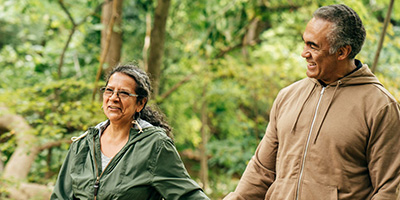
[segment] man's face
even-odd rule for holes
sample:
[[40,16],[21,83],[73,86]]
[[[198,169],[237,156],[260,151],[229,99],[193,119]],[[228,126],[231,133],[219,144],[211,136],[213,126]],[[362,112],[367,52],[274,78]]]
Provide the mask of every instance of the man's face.
[[327,39],[327,35],[332,29],[332,23],[321,19],[312,18],[307,25],[304,33],[303,34],[303,40],[305,44],[303,51],[301,56],[305,58],[307,62],[307,71],[306,73],[308,77],[317,79],[322,81],[327,84],[335,81],[341,76],[337,74],[337,58],[336,53],[332,54],[329,53],[330,44]]

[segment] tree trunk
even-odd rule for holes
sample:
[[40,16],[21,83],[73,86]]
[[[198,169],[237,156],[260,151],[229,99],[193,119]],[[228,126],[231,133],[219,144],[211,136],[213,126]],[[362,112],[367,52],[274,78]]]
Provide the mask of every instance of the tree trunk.
[[147,72],[148,70],[148,50],[150,45],[151,31],[151,17],[150,13],[147,13],[146,16],[146,35],[144,40],[144,44],[142,53],[143,57],[143,62],[144,68]]
[[258,42],[256,42],[258,39],[259,35],[257,35],[257,28],[260,21],[260,19],[256,17],[250,21],[250,22],[248,26],[247,31],[242,40],[242,53],[244,57],[247,64],[250,65],[249,58],[249,54],[247,48],[248,45],[251,45]]
[[15,180],[21,180],[25,179],[29,172],[31,166],[38,152],[34,147],[36,143],[35,142],[36,139],[34,135],[29,133],[32,129],[22,116],[12,114],[8,114],[8,110],[4,107],[0,107],[0,113],[6,113],[0,116],[0,127],[4,129],[9,130],[15,133],[16,140],[17,142],[17,146],[15,151],[6,165],[4,169],[3,178],[11,178]]
[[[95,85],[93,89],[92,97],[92,101],[94,101],[98,88],[98,83],[100,79],[103,72],[103,64],[108,60],[116,63],[108,63],[109,65],[106,70],[106,73],[112,69],[119,61],[120,57],[120,53],[121,47],[117,50],[114,49],[114,51],[119,51],[118,61],[117,61],[109,56],[110,49],[113,45],[114,41],[111,40],[116,38],[113,32],[115,32],[114,27],[115,22],[116,23],[118,17],[121,21],[121,12],[122,0],[116,0],[112,1],[108,0],[104,5],[103,3],[103,8],[107,6],[111,6],[111,14],[107,14],[108,9],[103,9],[105,10],[103,14],[105,16],[111,15],[108,21],[104,27],[106,27],[102,30],[101,49],[101,53],[100,58],[99,65],[96,76]],[[115,43],[119,43],[116,40]],[[102,20],[103,22],[103,15]],[[121,30],[121,28],[118,29]],[[121,45],[122,47],[122,42]]]
[[35,159],[39,152],[71,141],[69,140],[63,140],[47,143],[43,145],[38,144],[36,136],[34,134],[33,129],[22,116],[10,113],[6,107],[0,105],[0,129],[11,131],[16,139],[16,148],[9,160],[6,164],[1,178],[11,181],[11,184],[0,185],[8,191],[11,199],[21,200],[30,199],[49,199],[52,189],[44,185],[25,182],[31,167]]
[[13,114],[9,114],[8,109],[4,107],[0,107],[0,113],[3,113],[0,117],[0,128],[11,131],[16,135],[17,146],[10,159],[3,170],[3,178],[18,184],[2,185],[9,193],[9,198],[18,200],[35,198],[36,199],[49,199],[52,190],[47,187],[42,185],[27,183],[23,183],[29,173],[31,166],[39,151],[39,150],[35,141],[36,139],[34,135],[30,133],[32,129],[22,116]]
[[39,184],[31,183],[21,183],[16,187],[6,189],[8,190],[10,199],[17,200],[26,200],[30,199],[41,200],[49,200],[52,192],[52,188],[48,187],[49,186]]
[[162,59],[164,52],[164,48],[166,28],[166,23],[168,15],[168,12],[170,4],[170,0],[159,0],[155,11],[153,28],[151,32],[150,46],[150,50],[148,64],[148,72],[151,76],[153,88],[153,97],[159,96],[161,68]]
[[[102,10],[101,22],[104,27],[108,27],[113,16],[115,17],[114,26],[112,29],[110,45],[104,61],[108,66],[104,72],[107,73],[120,62],[121,55],[122,41],[122,10],[123,0],[107,0],[105,4],[103,5]],[[107,28],[103,28],[101,32],[101,47],[102,51],[106,51],[107,39]],[[115,9],[116,13],[113,13],[113,3],[110,1],[115,1]]]

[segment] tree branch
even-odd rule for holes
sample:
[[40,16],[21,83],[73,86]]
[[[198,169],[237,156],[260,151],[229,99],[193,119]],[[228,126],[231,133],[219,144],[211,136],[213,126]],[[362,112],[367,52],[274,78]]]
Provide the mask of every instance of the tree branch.
[[390,3],[386,17],[384,21],[384,24],[382,32],[380,38],[377,50],[375,56],[371,71],[374,73],[376,70],[379,58],[383,43],[385,37],[388,24],[390,20],[390,17],[392,10],[394,2],[394,0],[391,0]]
[[74,27],[75,25],[76,27],[76,24],[71,14],[67,8],[66,7],[63,0],[59,0],[58,2],[63,10],[67,15]]
[[[241,39],[240,43],[230,46],[226,48],[219,51],[214,58],[220,58],[224,56],[231,51],[244,47],[249,46],[254,46],[260,43],[262,41],[257,37],[258,38],[253,38],[252,37],[250,41],[246,41],[244,38],[250,30],[251,31],[250,27],[252,26],[254,22],[258,21],[257,16],[255,16],[238,32],[241,32],[244,28],[245,32]],[[292,2],[288,2],[292,5],[286,5],[275,7],[269,7],[269,2],[265,1],[263,1],[264,5],[264,7],[268,9],[268,11],[275,12],[279,10],[295,10],[300,8],[300,6],[296,5],[295,4],[294,6]]]
[[215,58],[219,58],[223,57],[223,56],[231,51],[233,51],[233,50],[247,46],[255,46],[255,45],[260,43],[262,41],[259,39],[255,40],[253,40],[253,42],[248,44],[244,44],[243,42],[239,44],[237,44],[233,46],[227,47],[227,48],[220,51]]
[[156,103],[159,104],[160,104],[176,90],[185,83],[189,81],[193,76],[193,74],[190,74],[170,88],[169,90],[161,95],[160,98],[157,98]]
[[61,79],[62,73],[62,68],[64,61],[65,54],[71,41],[74,34],[78,26],[79,26],[85,22],[88,17],[94,15],[105,2],[103,2],[97,6],[94,10],[94,11],[87,15],[78,23],[76,23],[73,17],[65,5],[63,0],[59,0],[58,2],[60,5],[63,11],[65,12],[72,24],[72,28],[67,40],[66,44],[65,44],[61,54],[59,63],[58,68],[58,78]]
[[6,106],[0,105],[0,128],[11,131],[15,132],[16,144],[16,148],[6,165],[4,169],[3,178],[11,178],[17,180],[24,180],[28,174],[30,170],[32,164],[38,153],[44,150],[52,147],[59,146],[65,143],[71,143],[71,140],[67,139],[62,139],[58,141],[51,142],[41,145],[37,145],[37,137],[32,130],[33,129],[23,117],[19,115],[10,112]]
[[98,5],[96,7],[93,11],[93,12],[90,13],[85,16],[81,21],[76,24],[78,26],[79,26],[85,22],[87,18],[94,15],[98,12],[99,12],[103,5],[109,3],[110,3],[114,0],[111,0],[107,2],[105,1],[104,1]]
[[7,107],[0,105],[0,127],[6,130],[12,131],[15,133],[16,143],[16,148],[6,165],[4,169],[3,178],[14,178],[18,180],[23,180],[27,175],[37,153],[32,147],[34,147],[36,138],[35,136],[29,132],[33,129],[22,116],[9,112]]
[[72,142],[72,140],[70,139],[61,139],[61,140],[50,142],[49,142],[38,147],[37,148],[37,149],[39,152],[50,148],[59,146],[66,143],[71,144]]
[[66,43],[61,54],[58,68],[58,79],[61,79],[62,73],[62,71],[61,71],[64,61],[65,54],[68,48],[69,44],[72,39],[73,34],[74,34],[76,29],[76,25],[74,24],[72,29],[69,35]]

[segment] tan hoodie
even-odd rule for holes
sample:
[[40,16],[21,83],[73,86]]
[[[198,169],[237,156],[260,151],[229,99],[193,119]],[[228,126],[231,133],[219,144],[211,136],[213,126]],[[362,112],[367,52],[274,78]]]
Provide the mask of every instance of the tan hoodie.
[[299,81],[282,90],[278,95],[272,108],[268,128],[253,157],[249,163],[235,191],[227,196],[225,200],[239,199],[254,200],[258,199],[273,200],[379,200],[394,200],[396,189],[400,182],[400,111],[398,103],[383,87],[369,69],[367,65],[363,65],[359,70],[325,87],[321,86],[317,80],[308,78]]

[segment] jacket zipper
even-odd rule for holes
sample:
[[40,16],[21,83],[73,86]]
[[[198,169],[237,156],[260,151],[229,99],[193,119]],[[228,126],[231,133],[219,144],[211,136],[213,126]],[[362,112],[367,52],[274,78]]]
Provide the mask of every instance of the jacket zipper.
[[[116,155],[112,158],[101,173],[102,174],[98,175],[98,166],[95,155],[95,137],[93,137],[93,157],[95,165],[96,171],[96,180],[94,184],[94,200],[98,199],[97,198],[98,191],[100,178],[101,178],[103,174],[106,170],[110,164],[116,156]],[[122,152],[122,149],[126,148],[126,144],[121,150]],[[128,144],[129,142],[129,138],[127,143]]]
[[305,161],[309,145],[314,124],[316,120],[317,113],[320,105],[321,100],[325,90],[325,87],[323,87],[321,91],[320,95],[315,112],[311,126],[308,136],[304,153],[302,163],[301,169],[297,186],[296,199],[297,200],[298,200],[300,191],[300,186],[303,174],[305,163]]
[[94,200],[96,200],[99,186],[99,181],[100,177],[98,176],[97,176],[94,186]]
[[111,159],[104,169],[101,173],[102,174],[98,175],[98,167],[95,155],[95,140],[93,136],[93,157],[95,165],[96,175],[96,180],[94,184],[94,200],[98,199],[97,198],[98,191],[100,178],[101,178],[103,174],[107,168],[114,158],[115,156]]

